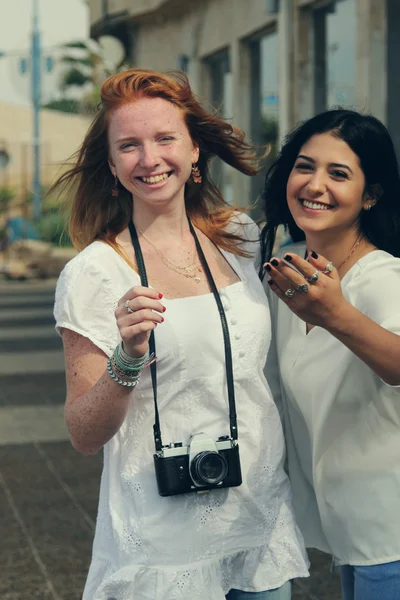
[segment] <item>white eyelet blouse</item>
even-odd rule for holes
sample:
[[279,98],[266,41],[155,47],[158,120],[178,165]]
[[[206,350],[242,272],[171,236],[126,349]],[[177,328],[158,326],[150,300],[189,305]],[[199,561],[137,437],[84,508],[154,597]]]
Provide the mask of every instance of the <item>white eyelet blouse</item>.
[[[306,336],[306,324],[281,301],[271,297],[271,308],[274,337],[269,356],[267,374],[274,397],[283,412],[287,449],[289,474],[292,486],[297,521],[305,538],[306,545],[332,554],[337,564],[368,565],[400,560],[400,387],[387,385],[360,359],[341,342],[323,328],[315,326]],[[359,310],[387,330],[400,335],[400,260],[383,251],[376,250],[361,258],[344,276],[341,283],[344,297]],[[283,249],[304,256],[305,244],[296,244]],[[280,371],[281,381],[276,377]]]
[[[243,485],[239,487],[163,498],[158,495],[153,463],[154,445],[152,432],[154,410],[150,371],[146,371],[134,391],[126,419],[118,432],[104,447],[104,463],[92,560],[83,600],[223,600],[231,587],[252,592],[276,588],[293,577],[308,576],[308,563],[300,534],[293,517],[290,486],[283,468],[284,444],[280,418],[263,373],[270,340],[270,320],[267,300],[253,261],[224,252],[226,258],[240,277],[240,281],[220,291],[231,335]],[[200,296],[163,300],[167,308],[165,322],[156,332],[159,410],[164,444],[181,441],[186,446],[192,433],[203,431],[214,439],[229,433],[228,409],[223,339],[219,314],[212,293]],[[120,340],[113,312],[119,300],[133,284],[139,284],[139,277],[112,248],[100,242],[94,242],[68,263],[58,280],[55,308],[57,329],[68,328],[88,338],[109,357]],[[236,225],[249,240],[258,239],[258,228],[245,216]],[[249,244],[248,249],[254,251],[258,244]]]

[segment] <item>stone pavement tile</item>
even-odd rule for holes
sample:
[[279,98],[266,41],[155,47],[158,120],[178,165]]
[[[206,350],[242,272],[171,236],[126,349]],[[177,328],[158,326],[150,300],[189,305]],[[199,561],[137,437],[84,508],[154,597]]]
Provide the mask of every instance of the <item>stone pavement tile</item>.
[[34,293],[45,294],[54,293],[57,279],[54,278],[43,280],[13,281],[0,278],[0,295],[15,294]]
[[[31,537],[59,600],[80,600],[90,560],[93,532],[92,523],[95,519],[101,464],[101,456],[90,458],[81,457],[67,442],[62,444],[11,446],[0,448],[0,469],[19,513],[22,517],[27,531]],[[71,470],[74,474],[75,480],[81,485],[80,493],[83,497],[86,492],[91,501],[82,507],[75,495],[75,491],[64,479]],[[45,589],[38,580],[32,581],[33,589],[25,587],[27,594],[20,599],[45,598],[39,595]],[[12,568],[7,570],[7,582],[2,587],[10,586],[14,578],[19,575]],[[59,457],[64,452],[69,458],[58,464],[52,459]],[[92,513],[85,519],[84,514],[89,509]],[[5,546],[0,552],[8,551]],[[47,596],[54,600],[54,594]],[[26,586],[31,581],[27,577]]]
[[5,297],[0,295],[0,310],[12,310],[17,308],[22,311],[29,311],[32,307],[42,309],[40,310],[46,309],[51,312],[52,312],[54,304],[54,298],[51,296],[28,295],[30,296],[7,296]]
[[88,457],[84,456],[76,451],[69,442],[67,443],[62,442],[60,443],[52,443],[40,444],[40,449],[44,451],[46,457],[52,464],[57,466],[60,475],[67,486],[71,488],[77,501],[90,518],[93,524],[96,521],[100,480],[103,463],[103,453],[101,452],[94,456]]
[[66,395],[66,391],[65,376],[63,372],[57,372],[53,373],[48,373],[44,376],[42,373],[25,375],[20,373],[18,376],[12,375],[0,375],[0,406],[45,405],[64,404]]
[[38,339],[43,336],[47,338],[50,337],[59,337],[56,331],[53,323],[43,326],[32,326],[27,329],[16,328],[12,326],[0,327],[0,340],[21,339]]
[[62,339],[58,336],[51,335],[47,337],[42,336],[35,339],[29,338],[14,339],[11,337],[8,339],[0,339],[0,353],[25,353],[31,351],[38,352],[52,350],[63,350]]
[[341,593],[339,572],[337,568],[334,574],[330,573],[331,561],[331,557],[328,555],[313,549],[308,551],[309,558],[311,563],[310,573],[310,577],[299,579],[294,582],[292,596],[293,600],[341,600]]
[[31,327],[35,327],[45,325],[55,325],[54,316],[49,312],[51,311],[46,311],[46,315],[42,316],[30,317],[25,318],[25,317],[20,311],[20,318],[18,317],[14,318],[14,320],[4,319],[0,310],[0,328],[7,327],[24,328]]
[[[34,558],[30,547],[21,529],[20,525],[16,519],[9,503],[4,489],[0,486],[0,527],[2,535],[2,542],[0,546],[0,598],[3,600],[23,600],[33,597],[30,592],[36,590],[45,591],[47,586],[44,578]],[[42,598],[47,598],[44,594]]]
[[61,373],[64,372],[64,354],[61,348],[58,350],[48,351],[41,351],[35,352],[33,351],[16,354],[6,352],[0,353],[0,375],[38,374],[44,374],[57,372]]
[[8,324],[14,321],[22,322],[26,322],[26,320],[35,319],[39,320],[52,314],[51,306],[39,307],[33,305],[23,306],[19,305],[15,306],[7,309],[1,306],[0,317],[0,324]]
[[64,440],[69,440],[69,436],[64,419],[64,407],[61,405],[42,405],[37,406],[4,406],[0,407],[0,445],[15,444],[24,444],[32,442],[46,442]]

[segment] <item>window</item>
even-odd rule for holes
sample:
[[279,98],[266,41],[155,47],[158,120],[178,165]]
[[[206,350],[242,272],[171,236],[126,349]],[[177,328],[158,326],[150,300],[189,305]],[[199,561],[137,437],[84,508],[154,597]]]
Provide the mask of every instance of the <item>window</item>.
[[314,54],[315,88],[314,103],[316,113],[335,106],[355,107],[356,49],[356,11],[355,0],[336,0],[336,1],[314,11]]
[[[267,167],[275,157],[278,149],[278,111],[279,107],[278,86],[278,41],[276,32],[270,32],[250,41],[251,65],[251,138],[253,143],[263,146],[270,145],[271,150],[267,160]],[[257,176],[252,178],[251,202],[254,203],[259,198],[264,184],[265,170]],[[253,218],[260,216],[261,210],[257,207],[253,212]]]
[[[208,58],[205,62],[209,69],[211,88],[211,103],[219,112],[223,117],[229,120],[232,118],[233,107],[232,106],[232,79],[230,65],[230,58],[229,51],[225,50]],[[212,175],[219,187],[225,200],[229,203],[233,203],[232,167],[220,161],[214,161],[212,168]]]

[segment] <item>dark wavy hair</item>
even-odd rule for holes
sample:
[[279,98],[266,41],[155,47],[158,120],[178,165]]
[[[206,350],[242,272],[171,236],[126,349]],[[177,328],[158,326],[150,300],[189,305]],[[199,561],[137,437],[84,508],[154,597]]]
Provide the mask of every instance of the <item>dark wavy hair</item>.
[[346,142],[359,159],[366,182],[366,191],[378,201],[369,211],[361,211],[359,219],[359,229],[373,245],[400,258],[400,179],[398,163],[393,143],[387,129],[377,118],[354,111],[340,108],[323,112],[303,122],[287,136],[279,154],[267,172],[262,198],[266,224],[261,233],[263,260],[269,260],[272,254],[278,227],[283,226],[294,242],[305,240],[304,232],[298,228],[288,208],[286,189],[288,179],[301,148],[312,136],[329,132],[336,137]]
[[111,193],[114,179],[109,167],[108,129],[111,115],[116,108],[144,97],[165,99],[181,110],[193,142],[199,146],[200,153],[198,164],[202,178],[202,184],[195,184],[190,178],[185,187],[185,201],[187,213],[198,227],[220,247],[239,255],[248,256],[247,252],[240,247],[243,238],[229,230],[228,225],[239,208],[232,206],[225,201],[218,187],[212,180],[209,167],[212,159],[217,157],[246,175],[255,175],[258,171],[258,159],[255,148],[244,140],[244,132],[228,123],[215,112],[208,112],[192,92],[187,76],[181,72],[162,73],[136,68],[110,76],[102,85],[99,109],[79,150],[74,157],[73,165],[57,179],[52,188],[71,191],[69,195],[69,233],[74,246],[80,250],[95,240],[105,241],[126,258],[116,242],[117,235],[126,228],[132,217],[132,194],[120,185],[118,198],[114,198]]

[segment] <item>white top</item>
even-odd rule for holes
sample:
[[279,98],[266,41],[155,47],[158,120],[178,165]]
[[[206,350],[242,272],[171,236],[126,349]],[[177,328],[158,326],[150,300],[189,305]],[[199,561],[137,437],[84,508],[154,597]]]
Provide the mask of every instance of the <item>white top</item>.
[[[343,344],[323,328],[315,326],[306,336],[306,324],[276,297],[271,303],[276,342],[271,345],[267,373],[276,402],[281,396],[288,455],[288,466],[293,492],[296,517],[308,547],[314,547],[332,554],[338,564],[368,565],[400,560],[400,388],[387,385],[364,363]],[[361,258],[342,279],[343,295],[352,305],[387,330],[400,334],[400,260],[378,249]],[[304,244],[295,244],[283,249],[304,256]],[[281,373],[281,388],[275,376],[279,368]]]
[[[122,427],[104,447],[104,463],[92,560],[83,600],[205,600],[221,600],[231,588],[260,591],[278,587],[291,578],[308,575],[307,562],[301,536],[293,517],[290,486],[284,470],[284,441],[279,415],[263,372],[271,336],[268,304],[252,260],[222,252],[241,280],[220,291],[231,335],[243,485],[239,487],[162,498],[158,494],[153,462],[154,446],[153,436],[154,410],[150,370],[144,372],[139,384],[132,393],[132,402]],[[186,446],[192,433],[203,431],[215,439],[229,433],[228,409],[223,339],[219,314],[212,293],[200,296],[163,300],[167,308],[164,324],[156,330],[158,393],[163,444],[180,441]],[[120,339],[114,316],[117,301],[133,284],[139,284],[139,277],[111,247],[95,241],[68,263],[57,284],[55,314],[58,328],[68,328],[88,338],[109,356]],[[247,239],[254,239],[258,230],[252,222]]]

